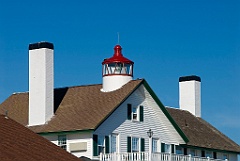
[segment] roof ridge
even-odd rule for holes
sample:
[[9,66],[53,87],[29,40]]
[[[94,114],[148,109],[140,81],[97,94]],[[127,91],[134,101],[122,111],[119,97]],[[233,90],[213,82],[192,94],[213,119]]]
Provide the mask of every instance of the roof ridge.
[[71,86],[59,87],[54,88],[54,90],[57,89],[72,88],[83,87],[94,86],[103,85],[101,84],[90,84],[86,85],[75,85]]

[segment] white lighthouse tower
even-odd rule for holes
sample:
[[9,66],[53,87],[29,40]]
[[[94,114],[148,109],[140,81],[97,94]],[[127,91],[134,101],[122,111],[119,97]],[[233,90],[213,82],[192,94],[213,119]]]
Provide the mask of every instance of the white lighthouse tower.
[[120,45],[116,45],[114,48],[114,54],[111,58],[105,59],[102,63],[102,70],[103,82],[103,86],[102,91],[104,92],[108,92],[116,90],[120,88],[131,80],[133,79],[133,66],[134,62],[126,58],[122,55],[122,49]]

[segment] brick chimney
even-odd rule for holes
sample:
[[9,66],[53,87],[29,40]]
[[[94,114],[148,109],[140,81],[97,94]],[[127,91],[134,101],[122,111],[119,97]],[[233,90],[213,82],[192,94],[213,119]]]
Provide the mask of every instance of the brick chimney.
[[29,126],[45,124],[48,120],[50,120],[54,113],[54,98],[53,100],[54,95],[53,90],[54,84],[54,80],[53,76],[54,72],[53,66],[54,48],[53,44],[48,42],[40,42],[38,43],[30,44],[29,47],[29,121]]
[[198,76],[193,75],[191,76],[184,76],[179,78],[179,103],[180,109],[186,110],[190,112],[194,115],[198,117],[201,117],[201,78]]

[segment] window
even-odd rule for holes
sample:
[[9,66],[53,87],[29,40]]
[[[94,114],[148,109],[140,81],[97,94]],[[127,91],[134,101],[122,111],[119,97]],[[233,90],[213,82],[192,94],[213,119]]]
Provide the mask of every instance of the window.
[[228,154],[223,154],[223,159],[225,159],[223,160],[228,159]]
[[104,151],[104,137],[102,136],[98,136],[98,154],[105,152]]
[[58,146],[65,150],[67,149],[67,146],[66,141],[67,143],[66,139],[66,135],[59,135],[58,138]]
[[132,152],[139,152],[139,138],[137,138],[133,137],[132,140]]
[[107,64],[103,65],[103,75],[117,75],[121,74],[126,75],[132,75],[132,69],[133,69],[131,64],[119,63],[109,63],[111,64]]
[[127,107],[128,107],[127,116],[128,120],[138,121],[143,122],[144,117],[143,112],[144,112],[143,107],[144,106],[138,106],[132,107],[132,104],[128,104]]
[[176,154],[183,154],[183,148],[180,146],[176,146]]
[[205,155],[207,156],[205,157],[213,158],[213,155],[211,151],[206,151]]
[[190,155],[192,156],[196,156],[196,151],[194,149],[190,149]]
[[153,138],[152,141],[152,152],[154,153],[155,152],[159,152],[158,148],[159,150],[158,145],[158,139]]
[[111,153],[113,153],[118,151],[117,148],[118,148],[117,135],[116,134],[112,134],[111,137]]
[[143,138],[131,137],[127,137],[127,152],[140,152],[138,151],[144,152],[145,150],[145,139]]
[[132,120],[137,121],[138,119],[138,108],[134,107],[132,109]]
[[165,148],[164,146],[165,150],[166,153],[171,153],[171,145],[169,144],[165,144]]

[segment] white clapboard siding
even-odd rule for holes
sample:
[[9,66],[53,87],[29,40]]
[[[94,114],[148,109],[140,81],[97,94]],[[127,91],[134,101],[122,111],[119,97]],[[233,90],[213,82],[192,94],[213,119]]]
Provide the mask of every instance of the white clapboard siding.
[[[120,146],[121,146],[119,152],[127,152],[127,137],[130,136],[142,138],[145,138],[145,150],[148,150],[148,142],[149,140],[146,132],[151,128],[154,133],[154,138],[158,138],[162,142],[169,144],[181,144],[185,143],[181,137],[168,119],[154,100],[148,92],[142,84],[137,90],[133,93],[121,104],[119,108],[118,108],[108,117],[94,133],[103,136],[107,136],[113,133],[119,134]],[[136,106],[140,106],[140,105],[144,107],[144,122],[134,122],[130,120],[127,120],[127,104],[132,104],[132,107]]]

